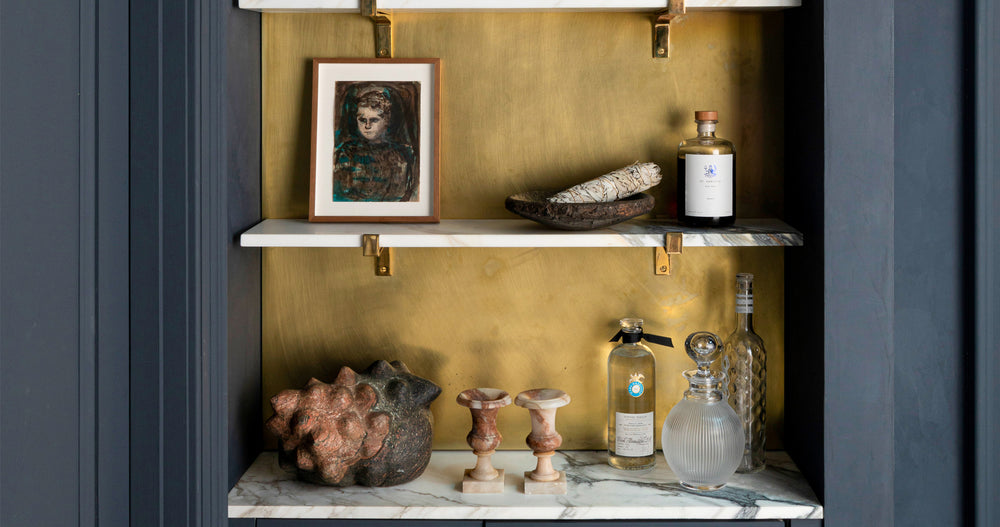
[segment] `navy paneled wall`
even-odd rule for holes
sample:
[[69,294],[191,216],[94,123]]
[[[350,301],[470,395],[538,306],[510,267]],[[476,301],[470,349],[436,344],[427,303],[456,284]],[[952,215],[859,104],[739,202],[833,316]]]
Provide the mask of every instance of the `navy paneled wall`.
[[971,119],[963,113],[963,97],[971,91],[964,78],[964,7],[961,2],[937,2],[930,0],[895,2],[894,47],[894,99],[895,142],[893,241],[894,302],[893,306],[894,390],[894,518],[896,525],[970,525],[971,517],[966,518],[966,496],[972,489],[965,486],[963,453],[969,432],[963,389],[972,382],[971,372],[963,366],[973,343],[964,321],[971,318],[966,278],[968,265],[967,235],[974,227],[966,223],[966,187],[972,184],[974,161],[965,145],[973,141]]
[[1000,212],[1000,148],[1000,77],[1000,5],[992,0],[976,0],[970,23],[973,32],[968,40],[975,66],[971,75],[976,101],[968,106],[974,116],[975,187],[970,191],[975,228],[973,236],[974,243],[972,271],[974,288],[975,392],[970,399],[974,408],[975,429],[972,452],[967,453],[967,464],[976,467],[970,479],[974,490],[974,508],[977,527],[989,527],[1000,525],[1000,383],[996,382],[1000,375],[1000,272]]
[[824,495],[825,521],[832,526],[865,525],[893,525],[893,508],[886,505],[894,502],[894,363],[897,359],[894,347],[894,215],[896,211],[894,191],[894,129],[893,36],[894,2],[890,0],[832,0],[824,3],[823,32],[825,100],[824,123],[824,235],[824,294],[821,300],[824,312]]
[[127,2],[115,0],[28,2],[1,0],[0,5],[0,239],[0,526],[125,525],[128,515],[128,384],[121,381],[128,373],[129,294],[127,276],[128,254],[128,107],[127,32],[121,18],[127,13]]
[[[90,327],[81,327],[83,310],[92,313],[93,278],[88,275],[81,284],[80,268],[93,269],[93,241],[81,239],[81,212],[90,204],[81,203],[84,170],[90,186],[90,167],[81,166],[80,31],[81,20],[74,1],[61,1],[45,6],[30,2],[4,1],[0,6],[0,82],[0,268],[0,446],[0,525],[60,525],[81,515],[81,441],[94,445],[93,437],[81,438],[81,433],[92,433],[92,425],[81,420],[81,411],[94,401],[81,401],[81,369],[93,361],[93,335]],[[53,477],[23,479],[23,473],[59,474],[64,484],[56,486]],[[91,220],[83,228],[92,233],[94,226]]]
[[263,412],[261,408],[261,250],[239,247],[239,234],[258,222],[261,214],[261,127],[260,123],[261,93],[260,15],[256,12],[234,9],[224,9],[221,15],[225,18],[226,36],[225,79],[226,87],[224,131],[228,147],[226,167],[228,223],[227,263],[228,287],[228,427],[229,471],[227,480],[229,488],[234,485],[262,448],[261,425]]
[[129,6],[131,143],[130,148],[130,249],[131,327],[130,416],[131,524],[144,526],[225,525],[228,459],[227,365],[228,313],[227,255],[231,240],[227,201],[227,164],[230,146],[224,129],[226,109],[226,14],[237,7],[230,1],[132,1]]

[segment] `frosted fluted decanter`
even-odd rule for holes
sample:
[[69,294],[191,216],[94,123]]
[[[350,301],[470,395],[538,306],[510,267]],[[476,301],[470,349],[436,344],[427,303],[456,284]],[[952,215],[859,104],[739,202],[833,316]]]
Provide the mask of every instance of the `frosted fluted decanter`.
[[744,449],[744,434],[742,425],[737,415],[724,398],[720,388],[725,380],[724,373],[710,371],[710,365],[722,352],[719,338],[710,332],[697,332],[690,334],[685,343],[687,354],[696,362],[698,369],[683,372],[690,385],[683,399],[674,406],[664,422],[661,437],[663,453],[668,464],[683,486],[697,490],[715,490],[721,488],[735,472],[741,461]]

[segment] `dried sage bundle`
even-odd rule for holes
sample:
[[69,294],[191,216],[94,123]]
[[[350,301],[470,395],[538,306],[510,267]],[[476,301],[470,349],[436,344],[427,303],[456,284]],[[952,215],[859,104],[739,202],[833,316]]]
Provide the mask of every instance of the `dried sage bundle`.
[[661,180],[660,168],[654,163],[637,163],[633,164],[572,187],[547,198],[550,202],[559,203],[582,203],[609,202],[621,199],[643,191],[657,185]]

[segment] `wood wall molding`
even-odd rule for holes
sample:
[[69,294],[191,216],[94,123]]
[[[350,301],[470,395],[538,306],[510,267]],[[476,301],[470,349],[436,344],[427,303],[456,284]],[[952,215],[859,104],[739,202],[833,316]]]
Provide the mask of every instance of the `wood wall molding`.
[[975,110],[975,290],[975,429],[974,478],[976,526],[986,527],[1000,524],[1000,383],[996,382],[1000,375],[1000,279],[996,273],[1000,266],[1000,213],[997,209],[1000,204],[1000,154],[997,149],[1000,139],[1000,44],[996,37],[1000,29],[1000,7],[993,0],[976,0],[975,5],[975,91],[976,95]]

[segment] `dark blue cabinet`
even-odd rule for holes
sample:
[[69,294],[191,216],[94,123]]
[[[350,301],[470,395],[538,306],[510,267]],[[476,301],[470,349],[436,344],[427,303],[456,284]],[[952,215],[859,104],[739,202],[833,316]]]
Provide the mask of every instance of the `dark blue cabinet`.
[[[227,520],[225,496],[232,482],[256,454],[259,423],[258,291],[259,253],[236,249],[234,236],[259,217],[259,17],[228,0],[87,0],[44,3],[0,0],[0,372],[0,526],[54,525],[170,527],[356,525],[325,520]],[[1000,361],[996,360],[1000,315],[998,195],[1000,8],[993,0],[803,0],[803,7],[786,12],[786,219],[806,234],[806,247],[787,253],[785,291],[789,350],[786,365],[788,447],[826,505],[827,526],[877,522],[1000,525],[1000,418]],[[486,522],[487,526],[544,525],[538,522]],[[813,527],[816,521],[789,521],[791,527]]]

